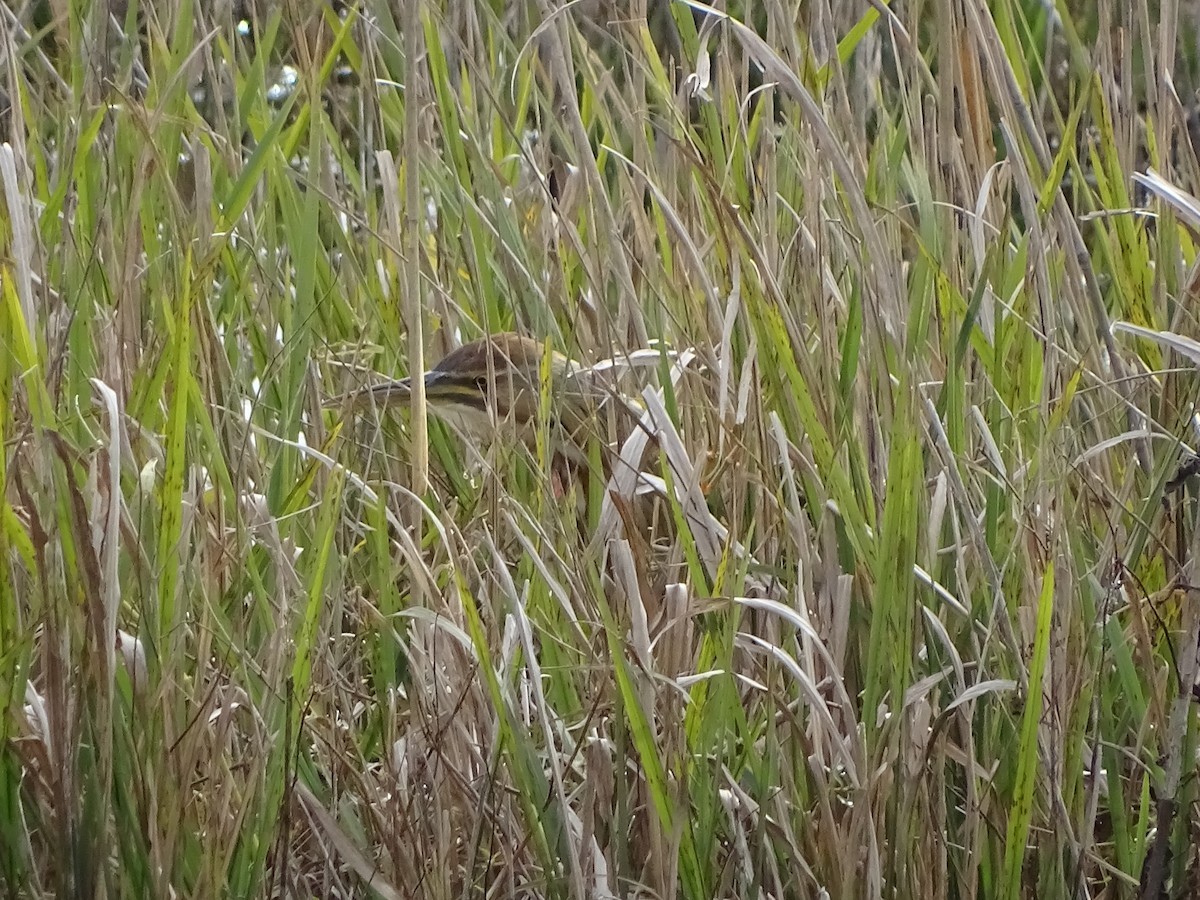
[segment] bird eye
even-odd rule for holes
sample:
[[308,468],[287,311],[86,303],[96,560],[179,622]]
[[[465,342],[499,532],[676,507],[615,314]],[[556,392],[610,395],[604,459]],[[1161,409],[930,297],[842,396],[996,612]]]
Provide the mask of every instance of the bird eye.
[[489,390],[489,377],[485,374],[477,377],[475,383],[478,390],[483,394],[487,394]]

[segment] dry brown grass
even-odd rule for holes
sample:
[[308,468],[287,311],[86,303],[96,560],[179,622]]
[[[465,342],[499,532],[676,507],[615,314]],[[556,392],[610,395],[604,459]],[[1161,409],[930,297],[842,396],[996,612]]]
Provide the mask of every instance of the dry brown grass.
[[[0,884],[13,896],[751,897],[1093,898],[1189,896],[1196,884],[1193,689],[1199,630],[1194,476],[1197,331],[1194,308],[1200,172],[1189,134],[1197,61],[1194,4],[981,2],[667,4],[425,3],[396,4],[8,4],[0,13],[6,144],[0,148],[0,560]],[[510,328],[590,364],[612,359],[646,408],[640,440],[654,437],[641,497],[627,467],[568,490],[552,472],[557,436],[466,446],[434,420],[368,413],[343,420],[320,404],[352,383],[417,371],[466,339]]]

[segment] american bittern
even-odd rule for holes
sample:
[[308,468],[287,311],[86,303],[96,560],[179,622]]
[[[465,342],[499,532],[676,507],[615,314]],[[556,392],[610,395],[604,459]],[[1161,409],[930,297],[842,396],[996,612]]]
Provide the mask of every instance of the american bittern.
[[[651,445],[660,445],[659,423],[648,425],[642,406],[619,391],[607,366],[586,367],[555,351],[547,354],[538,342],[510,332],[469,342],[441,359],[423,376],[428,409],[476,445],[497,433],[497,428],[534,447],[540,423],[562,430],[552,463],[555,476],[591,476],[588,449],[592,437],[599,438],[602,476],[606,483],[605,498],[593,540],[597,547],[619,532],[617,520],[625,522],[624,534],[631,538],[651,530],[653,501],[646,505],[632,502],[642,493],[666,495],[663,480],[643,471],[644,454]],[[716,567],[727,534],[709,512],[696,473],[677,436],[662,447],[674,473],[680,506],[706,561]],[[411,398],[410,377],[373,384],[333,400],[325,406],[408,403]],[[629,571],[650,572],[645,563],[650,554],[650,540],[639,536],[631,552],[641,562]],[[643,596],[662,596],[658,585]],[[540,420],[544,400],[548,422]],[[590,493],[584,489],[577,499],[584,501]]]
[[[557,451],[574,465],[586,462],[589,439],[595,435],[612,435],[612,444],[602,441],[602,460],[608,469],[612,449],[618,449],[638,424],[641,410],[637,403],[621,394],[599,371],[581,365],[554,351],[547,356],[541,344],[531,338],[509,332],[471,341],[448,354],[423,376],[428,409],[471,441],[480,442],[496,432],[497,426],[532,447],[535,443],[542,399],[546,395],[549,423],[562,427],[563,439]],[[334,407],[349,402],[356,406],[371,402],[384,406],[410,402],[410,377],[373,384],[325,404]],[[546,379],[542,377],[543,361],[548,362]]]

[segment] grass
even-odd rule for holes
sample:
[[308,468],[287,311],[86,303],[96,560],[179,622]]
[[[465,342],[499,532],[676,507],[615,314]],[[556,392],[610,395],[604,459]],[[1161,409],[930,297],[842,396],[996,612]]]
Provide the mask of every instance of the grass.
[[[1194,4],[1032,2],[735,3],[716,13],[680,3],[300,3],[229,8],[176,0],[159,4],[13,3],[1,12],[8,112],[0,163],[0,885],[9,896],[1156,898],[1190,896],[1197,884],[1196,560],[1200,550],[1193,458],[1200,331],[1194,306],[1200,183],[1187,102],[1198,83]],[[603,479],[563,485],[551,473],[555,433],[545,426],[535,447],[465,444],[433,418],[322,410],[323,400],[374,378],[419,372],[461,341],[513,328],[589,364],[612,359],[646,406],[658,500],[614,499]]]

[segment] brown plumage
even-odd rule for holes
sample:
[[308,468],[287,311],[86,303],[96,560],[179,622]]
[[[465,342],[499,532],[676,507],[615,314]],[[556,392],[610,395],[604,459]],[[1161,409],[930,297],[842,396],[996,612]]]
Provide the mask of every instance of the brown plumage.
[[[663,511],[653,490],[641,497],[646,454],[657,444],[652,434],[640,432],[643,407],[617,390],[609,367],[586,367],[557,352],[549,353],[536,341],[510,332],[466,343],[437,362],[424,376],[428,410],[452,426],[466,440],[477,445],[500,433],[534,448],[540,423],[550,426],[553,455],[549,472],[556,494],[574,484],[581,523],[594,485],[592,477],[600,477],[605,487],[596,538],[621,533],[628,539],[643,597],[661,598],[666,569],[658,570],[651,563],[653,551],[648,537]],[[376,404],[383,406],[410,402],[410,378],[380,382],[334,400],[329,406]],[[588,458],[592,437],[598,440],[601,472],[594,471]],[[544,390],[549,422],[539,422]]]
[[[424,376],[428,409],[473,442],[488,437],[497,427],[515,430],[515,435],[529,446],[534,443],[543,388],[542,369],[546,352],[542,345],[531,338],[509,332],[468,342],[440,359]],[[641,408],[595,372],[551,350],[548,361],[548,408],[552,423],[562,427],[565,439],[561,451],[578,463],[586,459],[588,437],[594,434],[608,435],[604,456],[619,448],[637,424]],[[377,404],[383,406],[410,402],[410,377],[377,383],[332,401],[326,406]]]

